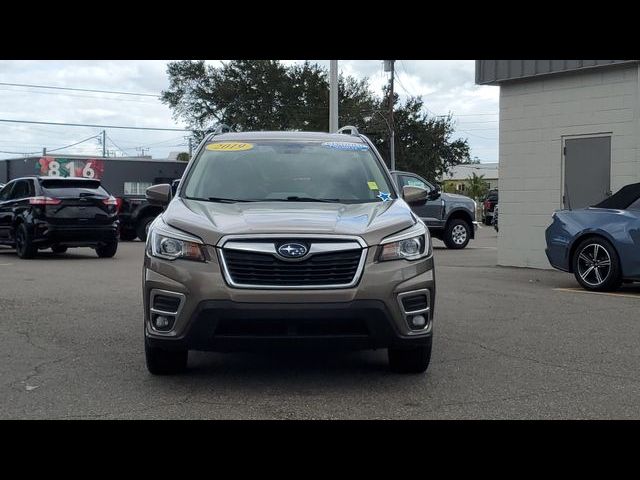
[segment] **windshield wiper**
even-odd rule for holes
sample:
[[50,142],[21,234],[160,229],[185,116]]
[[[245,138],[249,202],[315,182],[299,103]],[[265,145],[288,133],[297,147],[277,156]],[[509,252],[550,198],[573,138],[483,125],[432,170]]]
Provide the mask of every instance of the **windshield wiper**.
[[228,198],[212,197],[208,197],[207,201],[225,203],[247,202],[252,202],[256,200],[242,199],[232,199]]
[[265,199],[265,201],[280,201],[303,202],[319,202],[336,203],[341,201],[338,199],[323,199],[308,197],[290,196],[283,199]]
[[213,197],[204,198],[194,197],[184,197],[190,200],[206,201],[210,202],[225,203],[248,202],[252,202],[256,200],[234,199],[229,198]]

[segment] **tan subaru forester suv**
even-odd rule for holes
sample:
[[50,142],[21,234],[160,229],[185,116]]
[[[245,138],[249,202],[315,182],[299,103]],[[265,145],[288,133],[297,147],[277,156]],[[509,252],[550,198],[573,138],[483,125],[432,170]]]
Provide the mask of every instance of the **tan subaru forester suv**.
[[431,358],[435,290],[434,265],[430,235],[422,221],[413,214],[409,205],[424,204],[428,192],[413,186],[398,190],[375,146],[353,127],[345,127],[338,133],[280,132],[210,133],[197,149],[177,188],[158,184],[146,190],[149,202],[166,207],[149,228],[143,270],[144,333],[147,368],[153,374],[177,373],[186,369],[189,350],[220,351],[246,351],[265,347],[271,349],[322,347],[360,349],[386,348],[391,369],[400,372],[425,372]]

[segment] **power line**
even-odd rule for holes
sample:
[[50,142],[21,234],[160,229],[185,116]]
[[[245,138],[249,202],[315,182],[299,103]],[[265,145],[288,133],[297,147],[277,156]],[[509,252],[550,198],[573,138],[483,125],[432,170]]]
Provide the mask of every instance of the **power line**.
[[61,147],[60,147],[53,149],[47,149],[47,152],[52,152],[61,150],[72,147],[85,142],[92,139],[99,137],[101,134],[96,134],[92,136],[78,142],[68,145]]
[[497,113],[484,113],[466,114],[456,114],[457,117],[466,116],[490,116],[499,115],[499,112],[495,112]]
[[160,145],[178,140],[184,138],[184,136],[180,136],[178,137],[174,137],[170,138],[160,141],[152,143],[141,145],[139,143],[129,142],[123,142],[119,140],[120,143],[125,144],[129,144],[133,146],[136,146],[132,148],[141,147],[150,147]]
[[190,132],[191,130],[186,129],[166,128],[144,127],[120,126],[91,124],[69,123],[55,122],[33,121],[6,119],[0,119],[0,122],[15,123],[48,125],[71,126],[101,128],[129,129],[136,130],[165,131],[171,131]]
[[8,92],[17,93],[37,94],[42,95],[42,94],[68,97],[72,97],[87,98],[106,101],[132,102],[139,103],[144,103],[150,105],[149,99],[134,99],[120,98],[108,97],[92,95],[82,95],[67,93],[63,93],[43,91],[17,90],[9,88],[4,88],[0,87],[0,90]]
[[[405,87],[403,83],[398,76],[398,82],[406,93],[411,96],[414,97],[418,97],[418,95],[415,95],[412,90],[411,92]],[[406,68],[403,61],[401,59],[400,61],[401,65],[405,76],[409,76],[406,70]]]
[[110,136],[106,135],[106,138],[122,153],[126,155],[129,155],[128,151],[123,149],[116,144]]
[[0,151],[0,153],[8,154],[23,155],[25,156],[34,154],[39,153],[38,151],[34,152],[22,152],[4,151]]
[[36,88],[51,89],[60,90],[79,91],[101,93],[105,93],[123,95],[138,96],[153,97],[157,98],[161,95],[157,94],[129,92],[115,91],[92,89],[75,88],[67,87],[51,86],[47,85],[27,84],[16,83],[0,82],[0,85],[13,86]]
[[460,129],[457,129],[457,131],[463,132],[476,137],[487,140],[498,140],[497,138],[493,138],[481,136],[473,133],[471,133],[468,131]]
[[466,124],[480,124],[495,123],[499,123],[499,121],[498,120],[480,121],[471,121],[461,120]]
[[[48,153],[63,150],[75,146],[93,139],[98,137],[102,134],[96,134],[77,142],[67,145],[50,149],[48,147],[46,150]],[[0,153],[12,154],[23,155],[28,155],[40,153],[40,151],[30,152],[22,152],[4,151],[0,151]]]
[[[396,79],[406,94],[417,98],[413,91],[409,91],[400,78],[399,74]],[[475,114],[454,114],[453,116],[457,117],[466,116],[490,116],[497,115],[500,113],[479,113]],[[468,124],[473,123],[497,123],[499,120],[492,120],[488,121],[464,121]],[[402,60],[399,60],[403,70],[403,74],[408,77],[409,76],[406,69],[406,66]],[[437,117],[443,117],[448,115],[438,115],[433,112],[424,105],[425,110],[433,115]],[[483,136],[479,138],[484,138]]]

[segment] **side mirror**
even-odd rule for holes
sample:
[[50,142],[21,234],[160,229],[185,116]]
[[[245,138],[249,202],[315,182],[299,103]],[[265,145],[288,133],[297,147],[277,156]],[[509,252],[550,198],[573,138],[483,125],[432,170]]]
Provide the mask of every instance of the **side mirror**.
[[151,205],[155,205],[165,207],[170,201],[172,196],[170,184],[158,184],[147,188],[146,193],[146,199]]
[[429,191],[418,187],[408,186],[404,186],[402,192],[405,202],[412,206],[421,206],[425,204],[427,200]]
[[180,183],[180,179],[179,179],[172,181],[171,186],[172,196],[175,196],[178,187]]
[[441,187],[437,185],[436,185],[433,190],[430,191],[428,195],[428,200],[434,200],[438,199],[441,195]]

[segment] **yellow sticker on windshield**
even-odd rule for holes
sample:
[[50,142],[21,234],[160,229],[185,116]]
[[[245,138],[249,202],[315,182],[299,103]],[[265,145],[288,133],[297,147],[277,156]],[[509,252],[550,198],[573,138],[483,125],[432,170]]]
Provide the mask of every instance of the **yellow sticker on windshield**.
[[372,190],[379,190],[377,183],[374,181],[369,181],[371,182],[366,182],[368,183],[368,187]]
[[254,144],[249,143],[231,142],[224,142],[220,143],[214,143],[206,145],[206,150],[219,151],[230,151],[232,152],[249,150],[253,148]]

